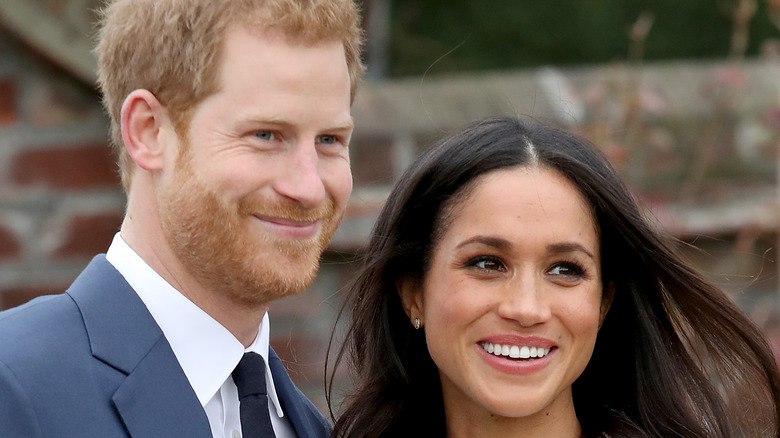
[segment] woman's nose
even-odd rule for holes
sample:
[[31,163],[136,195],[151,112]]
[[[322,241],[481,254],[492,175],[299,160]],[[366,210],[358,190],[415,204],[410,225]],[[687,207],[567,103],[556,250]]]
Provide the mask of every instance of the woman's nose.
[[498,313],[503,318],[517,321],[521,326],[530,327],[548,321],[551,316],[551,311],[549,305],[545,299],[545,295],[540,283],[542,281],[529,274],[518,278],[506,285],[506,289],[502,297],[498,307]]

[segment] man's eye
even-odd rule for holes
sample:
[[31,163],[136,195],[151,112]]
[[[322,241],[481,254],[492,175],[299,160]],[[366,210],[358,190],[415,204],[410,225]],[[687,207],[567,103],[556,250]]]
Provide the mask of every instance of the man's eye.
[[337,139],[335,136],[331,135],[323,135],[319,137],[319,142],[323,144],[332,144],[336,143]]
[[273,139],[274,138],[274,134],[270,131],[256,131],[255,134],[256,137],[262,140],[269,141]]

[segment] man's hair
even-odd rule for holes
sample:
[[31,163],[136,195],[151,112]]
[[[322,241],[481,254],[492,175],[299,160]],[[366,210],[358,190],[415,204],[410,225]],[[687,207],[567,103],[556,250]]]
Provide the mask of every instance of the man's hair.
[[200,102],[217,91],[223,44],[228,28],[242,25],[254,29],[278,32],[296,42],[308,44],[324,39],[339,40],[343,42],[350,79],[352,100],[364,69],[360,55],[362,40],[359,13],[353,0],[109,0],[102,12],[96,52],[98,63],[98,83],[103,94],[103,103],[111,119],[111,140],[119,158],[119,165],[124,189],[128,191],[133,167],[131,159],[123,146],[120,114],[124,99],[135,89],[147,89],[165,106],[179,135],[183,135],[189,123],[192,111]]

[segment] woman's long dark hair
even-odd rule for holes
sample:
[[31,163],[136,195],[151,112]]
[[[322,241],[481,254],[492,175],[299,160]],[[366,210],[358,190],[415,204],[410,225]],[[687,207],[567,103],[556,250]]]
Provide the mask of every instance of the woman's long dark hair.
[[[334,426],[334,437],[445,436],[445,424],[438,370],[429,355],[422,330],[415,331],[403,309],[395,282],[405,276],[424,277],[447,207],[458,200],[476,178],[494,170],[520,166],[537,166],[556,170],[573,182],[592,208],[599,229],[604,282],[614,284],[614,299],[597,338],[594,354],[582,375],[573,385],[574,405],[585,436],[636,437],[780,437],[780,376],[771,351],[759,330],[734,303],[681,260],[661,235],[648,222],[606,158],[587,141],[563,131],[512,117],[481,121],[432,145],[403,175],[393,189],[377,221],[366,250],[360,271],[351,283],[343,310],[352,318],[332,371],[346,358],[354,377],[354,389],[347,397]],[[333,374],[327,392],[331,406]]]

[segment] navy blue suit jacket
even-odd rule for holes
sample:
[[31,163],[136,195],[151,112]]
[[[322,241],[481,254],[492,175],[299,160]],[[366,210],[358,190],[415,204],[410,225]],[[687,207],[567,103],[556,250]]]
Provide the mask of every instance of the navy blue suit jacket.
[[[98,255],[64,294],[41,297],[21,306],[0,313],[0,438],[63,437],[168,437],[206,438],[211,436],[207,417],[164,335],[138,296],[103,255]],[[271,350],[269,363],[284,412],[301,438],[330,436],[330,426],[308,399],[294,386],[277,355]]]

